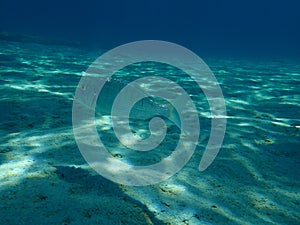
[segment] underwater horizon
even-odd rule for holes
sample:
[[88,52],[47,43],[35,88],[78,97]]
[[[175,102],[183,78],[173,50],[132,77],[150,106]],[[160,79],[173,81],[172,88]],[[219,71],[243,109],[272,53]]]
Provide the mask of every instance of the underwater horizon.
[[52,40],[61,40],[78,43],[82,43],[96,50],[100,48],[108,50],[129,42],[141,40],[162,40],[176,43],[194,51],[202,57],[206,55],[221,54],[227,56],[233,55],[242,56],[258,56],[263,55],[271,57],[289,56],[299,58],[300,46],[299,41],[300,37],[299,24],[300,17],[298,11],[299,3],[295,0],[290,0],[286,2],[276,1],[244,1],[232,0],[224,2],[219,0],[207,1],[199,1],[193,0],[186,3],[178,1],[155,1],[147,2],[133,1],[127,2],[122,0],[106,1],[89,0],[84,2],[80,1],[42,1],[32,0],[24,2],[3,0],[0,4],[0,32],[7,32],[42,37]]
[[300,24],[299,3],[293,0],[281,1],[180,1],[44,1],[15,1],[1,0],[0,6],[0,225],[55,224],[73,225],[82,224],[167,224],[172,225],[231,224],[300,224]]

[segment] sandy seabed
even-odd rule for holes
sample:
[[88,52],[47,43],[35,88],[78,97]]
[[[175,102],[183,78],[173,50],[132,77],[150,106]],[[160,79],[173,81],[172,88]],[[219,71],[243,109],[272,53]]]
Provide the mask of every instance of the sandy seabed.
[[[210,121],[207,104],[198,99],[201,133],[198,146],[193,156],[186,166],[170,179],[159,184],[142,187],[133,187],[116,184],[95,173],[83,159],[74,139],[72,127],[72,101],[78,83],[85,70],[101,54],[76,47],[4,41],[0,41],[0,139],[0,224],[6,225],[39,224],[194,224],[300,224],[300,117],[300,64],[286,58],[278,60],[214,57],[204,59],[214,73],[220,84],[226,101],[227,113],[227,130],[222,148],[218,156],[211,166],[203,172],[199,172],[197,168],[208,140],[210,129]],[[173,141],[165,141],[164,151],[159,151],[145,157],[132,156],[129,151],[124,151],[113,141],[111,148],[112,154],[124,161],[132,160],[139,164],[155,162],[170,151]],[[100,119],[100,125],[109,127],[102,134],[109,142],[112,129]]]

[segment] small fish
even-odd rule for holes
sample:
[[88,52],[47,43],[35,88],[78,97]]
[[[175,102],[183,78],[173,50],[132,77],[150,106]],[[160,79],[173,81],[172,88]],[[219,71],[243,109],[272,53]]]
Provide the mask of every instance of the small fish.
[[134,119],[145,120],[149,120],[154,117],[158,116],[161,117],[166,118],[172,122],[180,129],[180,119],[178,114],[174,106],[169,103],[165,103],[161,104],[157,102],[154,98],[148,95],[137,85],[131,84],[127,80],[115,78],[112,78],[106,81],[98,97],[98,101],[96,107],[96,114],[104,114],[111,115],[111,111],[113,103],[117,96],[124,87],[129,85],[130,86],[126,94],[122,96],[122,92],[120,98],[120,105],[118,105],[118,109],[120,109],[122,114],[122,108],[124,108],[124,112],[125,114],[125,109],[132,101],[133,103],[136,96],[142,96],[144,97],[133,105],[135,106],[131,109],[130,118]]

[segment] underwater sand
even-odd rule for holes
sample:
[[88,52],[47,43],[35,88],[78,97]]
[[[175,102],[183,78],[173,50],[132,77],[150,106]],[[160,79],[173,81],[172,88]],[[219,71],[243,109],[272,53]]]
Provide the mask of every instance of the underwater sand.
[[[98,175],[90,168],[81,155],[75,142],[72,129],[72,101],[78,83],[83,73],[101,53],[69,46],[0,41],[0,139],[0,224],[69,224],[236,224],[300,224],[300,117],[300,64],[290,59],[245,59],[218,57],[203,58],[213,71],[221,86],[226,101],[227,113],[227,128],[223,146],[218,156],[211,166],[203,172],[199,172],[197,168],[208,140],[210,128],[209,110],[202,97],[198,99],[201,133],[199,144],[192,158],[184,168],[169,180],[158,184],[144,187],[131,187],[116,184]],[[158,151],[152,156],[144,157],[130,156],[128,151],[123,150],[116,143],[112,143],[111,152],[125,161],[130,159],[141,164],[158,160],[169,152]],[[111,129],[103,118],[99,118],[100,125],[109,127],[103,130],[103,136],[109,138]],[[166,141],[166,150],[174,143]],[[187,85],[186,90],[193,92]]]

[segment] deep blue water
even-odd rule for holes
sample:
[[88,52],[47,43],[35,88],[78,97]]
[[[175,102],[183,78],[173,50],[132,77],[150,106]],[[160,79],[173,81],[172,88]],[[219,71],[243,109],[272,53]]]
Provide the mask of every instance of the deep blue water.
[[256,55],[260,54],[277,55],[299,55],[300,45],[300,16],[299,11],[300,3],[296,0],[278,1],[264,0],[242,1],[234,0],[224,1],[220,0],[204,1],[200,0],[180,1],[124,1],[120,0],[106,1],[89,0],[85,1],[41,1],[35,0],[19,1],[1,0],[0,5],[0,31],[6,31],[39,35],[56,39],[63,39],[75,41],[81,41],[104,48],[112,47],[132,41],[150,39],[164,40],[181,44],[201,54],[222,53],[226,55],[236,53],[247,55],[251,54]]

